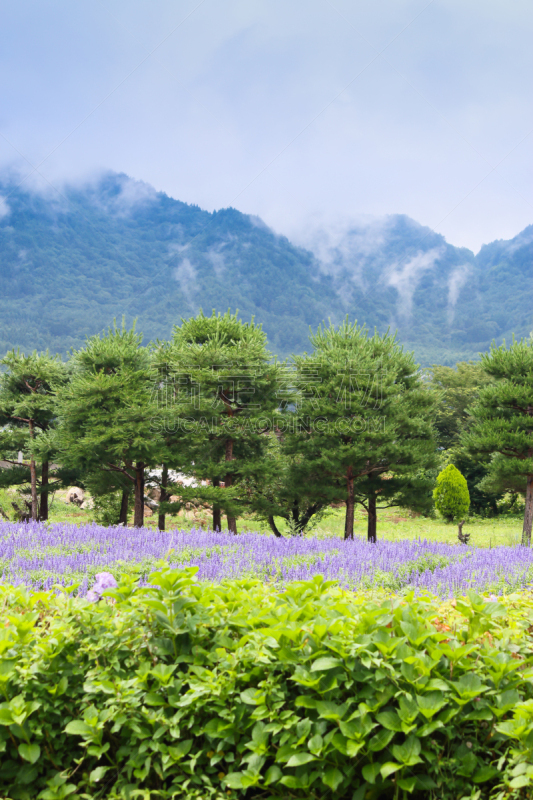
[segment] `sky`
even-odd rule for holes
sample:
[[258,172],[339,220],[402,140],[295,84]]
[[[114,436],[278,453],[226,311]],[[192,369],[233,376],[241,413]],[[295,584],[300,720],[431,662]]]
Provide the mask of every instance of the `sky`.
[[286,0],[111,0],[74,3],[69,0],[2,0],[0,34],[0,169],[14,170],[26,186],[55,187],[90,179],[106,169],[125,173],[183,201],[211,210],[231,206],[260,217],[275,230],[302,244],[318,229],[341,229],[353,223],[402,212],[442,234],[453,244],[477,251],[483,242],[511,238],[533,221],[533,47],[533,9],[530,0]]

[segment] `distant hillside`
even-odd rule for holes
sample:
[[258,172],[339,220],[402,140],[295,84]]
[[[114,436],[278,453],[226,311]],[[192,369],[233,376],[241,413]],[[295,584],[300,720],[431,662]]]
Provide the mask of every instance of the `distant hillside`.
[[351,226],[333,241],[327,232],[316,231],[306,251],[271,231],[262,221],[231,209],[210,213],[173,199],[123,175],[108,174],[98,184],[64,190],[64,197],[40,195],[6,183],[0,186],[0,353],[14,347],[65,352],[82,344],[86,336],[105,328],[115,318],[137,319],[146,340],[169,337],[172,325],[202,307],[206,312],[238,308],[245,319],[253,315],[264,325],[273,351],[281,355],[306,349],[309,326],[315,327],[324,319],[340,320],[346,313],[371,327],[398,329],[401,341],[415,350],[422,363],[452,363],[486,349],[493,337],[528,334],[533,326],[532,225],[509,242],[497,242],[484,246],[476,258],[469,250],[452,247],[440,236],[404,216],[394,216],[367,226]]

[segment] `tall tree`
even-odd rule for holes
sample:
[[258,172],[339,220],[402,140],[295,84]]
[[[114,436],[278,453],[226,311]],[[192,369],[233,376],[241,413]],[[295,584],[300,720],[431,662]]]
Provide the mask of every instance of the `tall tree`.
[[429,372],[429,384],[438,397],[436,426],[438,446],[443,449],[444,463],[452,463],[461,471],[467,482],[473,512],[482,515],[498,513],[498,503],[502,498],[505,491],[488,478],[488,457],[473,456],[462,444],[462,439],[467,432],[472,420],[468,410],[477,400],[480,389],[493,382],[493,378],[484,371],[480,362],[460,362],[454,367],[434,365]]
[[[338,327],[320,328],[311,338],[313,353],[294,357],[296,387],[299,392],[297,423],[287,446],[304,457],[309,468],[323,476],[322,495],[330,501],[342,500],[346,503],[345,538],[353,538],[355,503],[364,499],[368,512],[368,540],[376,541],[376,495],[399,495],[398,481],[420,483],[420,476],[436,464],[436,448],[432,423],[435,405],[434,397],[420,377],[412,355],[403,351],[390,334],[369,336],[366,330],[346,320]],[[432,485],[427,479],[419,491],[428,493]],[[394,484],[387,481],[392,475],[398,478]]]
[[25,478],[24,471],[14,457],[16,451],[20,450],[29,454],[29,481],[31,489],[31,519],[48,520],[48,500],[50,488],[50,473],[49,464],[51,453],[46,434],[53,428],[56,418],[56,391],[65,385],[67,380],[67,368],[58,356],[51,356],[47,353],[26,355],[14,350],[5,355],[0,364],[5,369],[0,375],[0,426],[6,426],[0,433],[0,449],[3,459],[18,467],[10,473],[16,483]]
[[508,348],[504,342],[500,347],[492,346],[490,352],[482,356],[481,363],[484,371],[495,381],[480,391],[478,399],[471,411],[473,423],[468,433],[463,438],[464,445],[473,455],[490,457],[488,472],[498,483],[507,483],[514,488],[521,487],[525,497],[525,507],[522,536],[522,544],[530,546],[533,521],[533,338],[513,342]]
[[[141,346],[142,337],[134,329],[128,330],[123,325],[121,329],[115,326],[104,335],[90,338],[85,347],[73,354],[74,369],[71,381],[58,398],[58,414],[60,421],[57,437],[63,463],[78,469],[88,476],[97,472],[121,476],[129,482],[134,494],[134,527],[141,527],[144,522],[144,491],[145,469],[160,464],[163,444],[153,424],[160,412],[154,399],[153,382],[149,352]],[[127,489],[124,493],[127,508]]]
[[269,431],[273,428],[279,402],[281,370],[267,349],[265,333],[253,321],[245,323],[229,311],[223,315],[214,313],[209,318],[201,312],[197,317],[182,321],[174,330],[169,356],[172,373],[178,389],[175,409],[176,423],[187,428],[190,463],[194,461],[194,473],[199,480],[207,479],[212,486],[196,489],[199,500],[211,498],[213,505],[213,529],[221,529],[221,511],[226,512],[228,530],[237,533],[236,517],[243,509],[250,508],[250,498],[247,492],[247,479],[268,480],[270,463],[267,457]]

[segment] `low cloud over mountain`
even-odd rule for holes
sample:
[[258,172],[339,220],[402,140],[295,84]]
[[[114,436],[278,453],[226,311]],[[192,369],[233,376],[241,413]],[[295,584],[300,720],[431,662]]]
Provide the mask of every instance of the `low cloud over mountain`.
[[324,320],[338,321],[346,314],[371,328],[398,330],[399,339],[425,363],[452,363],[486,349],[493,338],[527,335],[533,327],[531,265],[533,250],[533,225],[509,241],[497,241],[484,246],[477,256],[467,249],[453,247],[440,235],[400,214],[304,231],[297,245],[272,231],[259,219],[228,208],[211,213],[173,199],[123,175],[107,174],[91,184],[63,189],[60,197],[27,190],[6,179],[0,186],[0,352],[16,346],[65,352],[124,314],[130,323],[135,317],[147,340],[169,336],[173,324],[202,308],[206,311],[238,308],[244,318],[254,317],[263,323],[273,350],[282,355],[308,348],[308,331]]

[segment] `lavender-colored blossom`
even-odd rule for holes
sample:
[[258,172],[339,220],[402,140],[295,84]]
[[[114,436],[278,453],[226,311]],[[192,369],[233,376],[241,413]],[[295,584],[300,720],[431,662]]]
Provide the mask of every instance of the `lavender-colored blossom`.
[[168,557],[172,567],[198,566],[198,581],[219,582],[223,580],[253,577],[280,585],[289,581],[310,579],[319,574],[347,588],[365,590],[380,587],[393,593],[412,589],[419,593],[427,591],[444,598],[462,594],[471,589],[491,593],[495,596],[533,587],[533,549],[520,546],[487,549],[418,540],[410,541],[381,541],[372,545],[361,539],[346,541],[334,538],[298,537],[282,538],[256,533],[233,534],[201,530],[160,531],[147,528],[131,529],[115,526],[107,528],[93,524],[78,526],[65,523],[46,526],[36,522],[24,523],[0,523],[0,582],[46,589],[59,585],[79,584],[78,593],[89,598],[117,585],[113,574],[136,568],[143,582],[158,560]]
[[103,572],[95,574],[96,582],[94,589],[98,585],[99,589],[105,590],[112,588],[116,588],[118,584],[116,580],[112,574],[108,572]]
[[86,598],[91,602],[96,602],[101,599],[103,592],[108,589],[114,588],[118,585],[116,580],[112,574],[107,572],[96,573],[96,582],[90,591],[86,593]]

